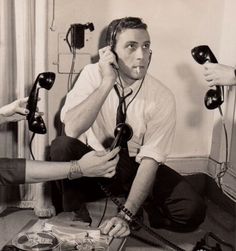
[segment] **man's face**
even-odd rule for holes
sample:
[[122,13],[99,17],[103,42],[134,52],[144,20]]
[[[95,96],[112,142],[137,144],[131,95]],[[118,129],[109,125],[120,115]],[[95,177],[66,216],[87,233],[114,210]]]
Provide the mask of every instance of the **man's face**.
[[120,74],[123,80],[129,85],[133,84],[136,80],[141,79],[145,76],[148,66],[150,58],[150,39],[149,35],[147,31],[143,29],[127,29],[117,34],[116,41],[115,51],[118,57],[118,62]]

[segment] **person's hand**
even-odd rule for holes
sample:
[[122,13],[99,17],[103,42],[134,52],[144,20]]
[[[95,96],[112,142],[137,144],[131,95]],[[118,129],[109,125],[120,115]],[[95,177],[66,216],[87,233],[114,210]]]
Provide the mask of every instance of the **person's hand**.
[[130,234],[130,230],[129,225],[126,220],[123,219],[119,217],[112,217],[111,219],[104,221],[104,222],[99,228],[103,234],[106,234],[113,237],[119,238],[128,236]]
[[109,46],[107,46],[99,50],[99,58],[100,56],[99,63],[99,67],[102,74],[103,78],[109,78],[115,81],[117,77],[117,73],[114,67],[118,68],[117,61],[116,63],[116,58],[115,54],[111,51],[111,47]]
[[204,74],[203,72],[206,81],[208,81],[208,85],[211,87],[217,85],[225,85],[227,86],[236,85],[236,79],[235,74],[234,72],[235,68],[225,65],[213,63],[205,63],[204,66]]
[[26,116],[29,112],[27,108],[26,110],[26,106],[28,98],[29,97],[27,97],[20,99],[16,100],[13,102],[0,108],[0,114],[5,121],[8,122],[14,122],[26,119]]
[[84,155],[78,162],[80,166],[83,176],[90,177],[103,177],[110,178],[114,176],[116,171],[116,166],[118,162],[119,158],[118,153],[120,149],[121,148],[117,147],[111,151],[92,151]]

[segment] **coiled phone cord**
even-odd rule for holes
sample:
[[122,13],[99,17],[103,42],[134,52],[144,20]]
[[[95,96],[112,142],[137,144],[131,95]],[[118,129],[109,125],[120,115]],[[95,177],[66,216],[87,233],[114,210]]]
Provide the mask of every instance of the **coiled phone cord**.
[[110,198],[113,202],[115,204],[119,207],[118,208],[131,218],[132,220],[133,221],[142,228],[156,239],[167,245],[177,251],[186,251],[173,243],[163,237],[157,233],[140,221],[139,221],[137,217],[136,217],[126,208],[124,206],[119,200],[112,195],[111,191],[108,190],[105,186],[100,183],[98,183],[98,184],[103,192],[104,192],[106,196]]

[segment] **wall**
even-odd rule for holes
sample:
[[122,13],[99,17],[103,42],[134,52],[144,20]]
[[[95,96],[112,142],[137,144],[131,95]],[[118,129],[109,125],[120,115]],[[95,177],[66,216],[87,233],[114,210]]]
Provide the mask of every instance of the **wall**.
[[[97,51],[99,44],[99,38],[103,29],[112,19],[127,16],[140,16],[148,24],[152,42],[153,57],[150,67],[150,73],[167,85],[172,90],[175,95],[177,104],[177,128],[175,140],[171,157],[205,157],[209,155],[211,147],[214,112],[205,109],[203,102],[204,95],[208,88],[202,76],[202,67],[193,61],[190,52],[193,47],[202,44],[208,44],[211,48],[217,57],[220,51],[221,32],[224,6],[224,1],[220,0],[206,0],[204,1],[192,0],[185,1],[179,0],[172,1],[152,0],[145,1],[141,0],[101,0],[97,1],[89,0],[85,1],[79,0],[55,0],[55,31],[49,31],[49,70],[57,72],[58,52],[58,35],[66,33],[71,23],[82,23],[93,22],[96,30],[89,35],[91,37],[88,44],[84,50],[90,53],[92,57],[96,56]],[[57,132],[55,128],[55,116],[67,91],[67,74],[57,74],[56,83],[49,93],[49,142],[55,138]],[[49,1],[49,24],[51,24],[52,18],[52,6],[53,0]]]

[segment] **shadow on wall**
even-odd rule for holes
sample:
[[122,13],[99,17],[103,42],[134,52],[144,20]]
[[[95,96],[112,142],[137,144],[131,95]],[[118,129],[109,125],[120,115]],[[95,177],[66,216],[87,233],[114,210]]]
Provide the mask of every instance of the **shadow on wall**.
[[188,64],[182,64],[177,66],[177,72],[181,79],[182,79],[182,83],[185,84],[186,88],[187,97],[183,98],[188,99],[191,101],[192,105],[192,110],[187,113],[186,118],[186,122],[188,126],[193,127],[198,127],[202,122],[202,114],[201,103],[199,103],[199,96],[200,97],[202,97],[202,101],[200,101],[204,105],[203,101],[204,97],[204,95],[202,91],[202,86],[198,79],[195,75],[191,68]]

